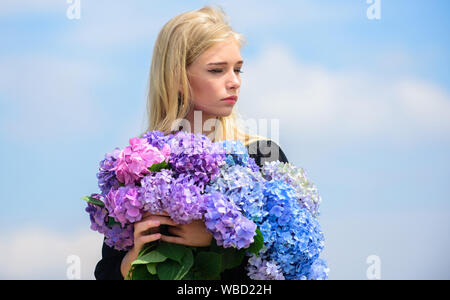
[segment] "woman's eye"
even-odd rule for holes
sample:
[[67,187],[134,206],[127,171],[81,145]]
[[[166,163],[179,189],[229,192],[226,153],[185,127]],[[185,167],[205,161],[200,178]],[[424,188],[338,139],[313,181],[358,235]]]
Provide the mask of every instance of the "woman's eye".
[[[223,71],[220,69],[212,69],[214,70],[209,70],[209,72],[214,73],[220,73]],[[242,69],[235,69],[234,71],[238,73],[244,73],[240,70]]]

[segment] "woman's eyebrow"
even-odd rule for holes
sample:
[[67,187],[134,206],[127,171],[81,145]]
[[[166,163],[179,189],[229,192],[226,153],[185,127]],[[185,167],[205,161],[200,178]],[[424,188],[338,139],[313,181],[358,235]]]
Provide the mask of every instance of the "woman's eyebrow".
[[[207,64],[208,66],[211,65],[226,65],[229,63],[225,62],[215,62]],[[235,64],[243,64],[243,63],[242,59],[241,61],[239,61]]]

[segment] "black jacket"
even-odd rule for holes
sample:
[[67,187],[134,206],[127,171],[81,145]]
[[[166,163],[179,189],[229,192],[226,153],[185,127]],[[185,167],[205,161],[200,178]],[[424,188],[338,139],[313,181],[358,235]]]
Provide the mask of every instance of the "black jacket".
[[[121,273],[120,268],[123,257],[126,255],[127,251],[119,251],[112,248],[103,243],[102,252],[102,259],[97,263],[94,274],[97,280],[122,280],[124,279]],[[254,158],[257,165],[261,167],[266,162],[274,161],[289,162],[281,149],[276,143],[269,140],[270,141],[261,141],[255,142],[247,146],[250,157]],[[231,280],[236,281],[249,280],[245,267],[249,258],[245,258],[241,265],[233,269],[225,271],[222,275],[222,280]]]

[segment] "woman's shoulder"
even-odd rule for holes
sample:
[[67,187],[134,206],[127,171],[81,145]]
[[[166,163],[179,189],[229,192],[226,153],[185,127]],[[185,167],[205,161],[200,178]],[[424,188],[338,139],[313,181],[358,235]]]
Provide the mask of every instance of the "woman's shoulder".
[[265,162],[277,161],[278,160],[282,162],[288,163],[288,160],[285,154],[279,145],[275,141],[268,139],[270,140],[261,140],[255,141],[247,145],[250,157],[252,157],[255,161],[258,166],[263,166]]

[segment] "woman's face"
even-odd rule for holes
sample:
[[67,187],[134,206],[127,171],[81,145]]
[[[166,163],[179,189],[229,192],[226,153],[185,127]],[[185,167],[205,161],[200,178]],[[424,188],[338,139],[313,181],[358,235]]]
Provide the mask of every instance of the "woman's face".
[[238,42],[233,39],[226,41],[217,43],[199,56],[187,69],[188,78],[191,88],[191,100],[194,106],[194,110],[201,110],[206,118],[223,117],[231,114],[234,104],[232,101],[225,101],[222,99],[232,96],[239,96],[241,81],[240,74],[243,61],[240,54],[240,50]]

